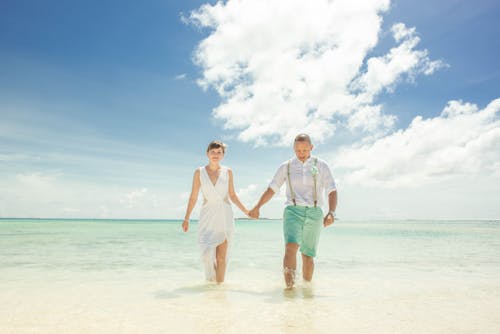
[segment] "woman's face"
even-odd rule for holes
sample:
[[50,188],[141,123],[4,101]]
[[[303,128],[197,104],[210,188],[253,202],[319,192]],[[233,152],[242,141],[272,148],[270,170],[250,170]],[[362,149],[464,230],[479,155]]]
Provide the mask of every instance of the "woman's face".
[[221,162],[224,156],[224,153],[222,148],[212,148],[214,149],[210,149],[207,153],[207,156],[210,162],[215,163]]

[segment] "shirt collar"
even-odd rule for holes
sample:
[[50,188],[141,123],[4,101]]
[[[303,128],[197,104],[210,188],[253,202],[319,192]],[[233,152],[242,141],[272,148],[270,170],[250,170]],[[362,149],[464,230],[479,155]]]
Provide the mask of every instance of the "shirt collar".
[[311,161],[315,158],[311,155],[310,157],[303,162],[299,160],[296,156],[293,157],[292,162],[293,163],[306,165],[311,163]]

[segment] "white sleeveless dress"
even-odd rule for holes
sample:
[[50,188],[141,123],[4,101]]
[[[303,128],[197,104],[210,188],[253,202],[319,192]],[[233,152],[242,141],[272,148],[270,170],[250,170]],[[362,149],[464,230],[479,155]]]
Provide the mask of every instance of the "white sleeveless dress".
[[[204,199],[200,214],[198,234],[198,240],[201,253],[201,257],[204,265],[206,279],[210,281],[214,281],[216,275],[215,271],[216,259],[216,247],[221,244],[227,239],[228,243],[228,254],[231,240],[234,229],[234,219],[231,205],[228,199],[229,177],[227,167],[221,166],[220,173],[215,185],[211,181],[205,168],[200,166],[200,173],[201,189]],[[228,256],[226,254],[226,262]]]

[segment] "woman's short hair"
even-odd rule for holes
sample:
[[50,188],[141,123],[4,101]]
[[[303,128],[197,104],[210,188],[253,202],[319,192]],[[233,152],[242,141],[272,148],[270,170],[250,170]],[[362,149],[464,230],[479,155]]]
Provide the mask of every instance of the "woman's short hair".
[[211,142],[210,143],[207,148],[207,152],[208,152],[213,149],[223,148],[222,149],[223,153],[225,153],[225,151],[226,147],[228,146],[221,141],[215,140]]

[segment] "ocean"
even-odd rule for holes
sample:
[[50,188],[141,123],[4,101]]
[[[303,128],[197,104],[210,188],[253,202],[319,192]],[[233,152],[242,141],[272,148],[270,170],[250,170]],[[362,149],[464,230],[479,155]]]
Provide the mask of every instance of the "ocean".
[[238,220],[224,285],[205,283],[197,245],[197,223],[193,222],[188,233],[182,233],[180,221],[155,220],[7,219],[0,219],[0,333],[307,333],[500,333],[500,221],[336,221],[334,225],[322,231],[312,285],[299,281],[296,288],[290,291],[285,290],[282,275],[283,240],[281,220]]

